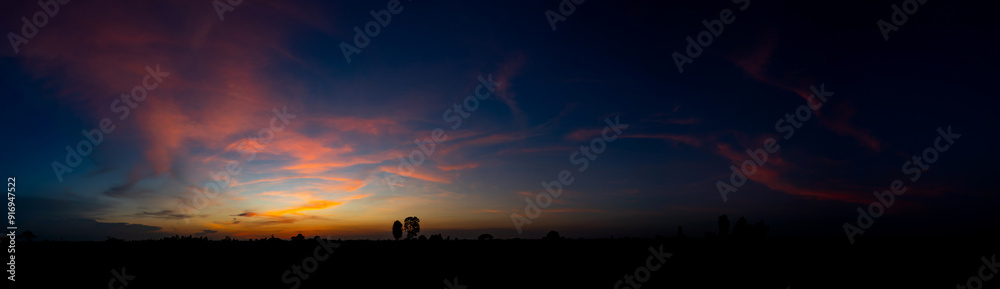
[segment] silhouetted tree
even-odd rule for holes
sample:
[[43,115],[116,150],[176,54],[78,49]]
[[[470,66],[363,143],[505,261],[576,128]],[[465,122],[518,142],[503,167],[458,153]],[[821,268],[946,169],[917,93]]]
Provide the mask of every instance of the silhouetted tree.
[[407,239],[410,239],[418,235],[420,231],[419,220],[416,216],[412,216],[404,219],[404,229],[407,233]]
[[677,235],[677,237],[682,239],[686,237],[685,236],[682,229],[682,226],[678,226]]
[[305,236],[301,235],[303,234],[298,234],[297,236],[291,237],[291,240],[294,241],[303,241],[305,240]]
[[493,236],[490,234],[483,234],[478,237],[478,240],[484,241],[487,240],[493,240]]
[[559,240],[560,238],[560,236],[558,232],[554,231],[550,231],[545,237],[542,238],[545,240]]
[[431,241],[442,241],[444,240],[441,234],[432,234],[428,239]]
[[427,239],[424,235],[420,235],[418,239],[418,241],[426,241]]
[[27,230],[19,235],[19,237],[28,242],[29,242],[33,241],[31,240],[37,237],[34,233],[29,230]]
[[737,222],[733,227],[733,236],[736,237],[747,237],[749,233],[750,229],[748,224],[745,218],[744,217],[740,217]]
[[752,227],[752,235],[754,235],[754,237],[760,238],[764,238],[769,230],[769,226],[766,225],[763,221],[759,221],[756,225]]
[[397,220],[396,220],[393,225],[392,230],[393,237],[397,240],[398,240],[402,237],[403,231],[403,225]]
[[722,238],[723,237],[727,237],[729,233],[730,227],[730,222],[727,215],[721,215],[718,219],[718,226],[719,230],[718,237]]

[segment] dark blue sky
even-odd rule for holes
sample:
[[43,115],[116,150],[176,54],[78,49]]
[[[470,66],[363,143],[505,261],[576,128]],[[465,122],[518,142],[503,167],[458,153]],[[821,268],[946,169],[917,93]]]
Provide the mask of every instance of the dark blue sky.
[[[887,191],[894,179],[905,180],[907,187],[865,235],[959,233],[997,227],[996,176],[997,72],[995,4],[987,1],[926,2],[885,39],[876,22],[891,19],[896,1],[835,2],[771,1],[585,1],[552,30],[545,11],[559,12],[560,1],[470,2],[408,1],[348,64],[341,49],[388,1],[244,1],[220,17],[210,2],[143,1],[139,3],[71,2],[65,5],[27,42],[0,51],[0,85],[5,88],[7,139],[2,145],[3,173],[17,177],[17,204],[22,224],[43,238],[100,239],[110,235],[133,239],[195,233],[212,236],[317,235],[387,238],[392,221],[414,215],[420,217],[426,234],[442,233],[470,238],[486,232],[502,237],[539,237],[554,229],[569,237],[673,235],[679,225],[692,236],[715,229],[716,218],[722,214],[770,223],[772,235],[844,235],[844,223],[856,223],[857,209],[878,201],[872,191]],[[740,165],[770,137],[781,147],[724,201],[717,182],[730,180],[730,165]],[[519,233],[513,220],[525,215],[525,201],[548,193],[539,183],[557,180],[561,170],[571,171],[575,180]],[[53,162],[66,165],[66,147],[86,140],[80,131],[97,129],[105,117],[116,126],[73,171],[55,172]],[[686,46],[727,8],[735,18],[679,73],[673,53],[685,54]],[[962,135],[912,182],[903,165],[934,145],[938,127]],[[833,94],[786,139],[775,123],[805,105],[812,85]],[[35,3],[24,1],[0,5],[4,30],[21,36],[22,19],[43,10]],[[399,172],[400,158],[420,150],[414,139],[429,139],[438,127],[448,136],[410,173]],[[480,77],[500,83],[455,129],[456,107],[479,89]],[[146,79],[147,96],[122,119],[125,101],[114,102],[142,82],[158,65],[163,72],[154,89]],[[239,169],[230,183],[219,181],[220,194],[199,203],[199,194],[228,163]],[[607,144],[582,170],[579,147],[596,142]],[[613,141],[601,141],[607,118],[627,125]],[[262,128],[274,134],[267,143],[258,139]]]

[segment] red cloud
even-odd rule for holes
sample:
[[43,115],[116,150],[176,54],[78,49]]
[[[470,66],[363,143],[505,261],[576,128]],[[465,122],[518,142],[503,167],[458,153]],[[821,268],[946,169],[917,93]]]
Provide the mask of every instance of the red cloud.
[[700,147],[703,141],[695,137],[682,135],[668,134],[625,134],[620,137],[627,138],[640,138],[661,139],[668,140],[677,143],[682,143],[690,145],[696,147]]
[[464,163],[466,164],[461,164],[449,166],[443,166],[439,165],[438,168],[445,171],[460,170],[464,170],[469,169],[476,168],[480,166],[478,163]]
[[516,94],[510,90],[512,86],[511,81],[519,72],[519,71],[526,61],[526,57],[522,54],[518,54],[510,58],[500,65],[500,68],[494,76],[494,81],[499,82],[500,84],[495,93],[511,110],[515,115],[519,115],[521,111],[516,100]]
[[[777,35],[773,32],[769,32],[751,52],[732,56],[731,60],[742,68],[752,78],[767,84],[789,91],[794,92],[807,101],[812,92],[807,89],[811,85],[818,85],[814,78],[801,76],[793,70],[782,75],[774,76],[777,72],[771,71],[769,65],[774,55],[778,42]],[[817,117],[822,125],[831,131],[840,135],[855,138],[861,146],[868,148],[876,152],[880,151],[882,146],[880,141],[876,138],[866,129],[856,127],[849,122],[850,117],[854,110],[845,100],[833,99],[826,104],[836,103],[832,109],[823,107],[816,111]]]
[[[802,168],[796,164],[785,160],[780,151],[768,155],[767,163],[756,167],[756,172],[747,179],[764,185],[770,189],[792,195],[821,200],[833,200],[857,203],[864,203],[871,202],[870,198],[859,197],[855,187],[846,190],[830,187],[803,187],[795,184],[786,176],[794,172],[802,170]],[[720,143],[715,146],[717,154],[731,161],[732,165],[739,167],[742,163],[750,158],[744,151],[737,150],[726,144]],[[762,138],[757,143],[763,144]],[[728,182],[728,176],[724,181]]]

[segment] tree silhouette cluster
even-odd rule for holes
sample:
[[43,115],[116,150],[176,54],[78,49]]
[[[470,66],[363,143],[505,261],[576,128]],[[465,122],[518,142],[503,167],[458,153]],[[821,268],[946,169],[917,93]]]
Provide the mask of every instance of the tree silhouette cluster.
[[[732,237],[739,239],[759,239],[764,238],[769,230],[769,227],[762,220],[753,225],[749,224],[744,217],[740,217],[734,226],[732,226]],[[719,228],[718,237],[721,238],[729,237],[730,233],[730,222],[727,215],[721,215],[718,219],[718,226]],[[711,237],[715,235],[710,233],[706,233],[706,237]],[[679,227],[678,231],[679,235],[682,234]]]
[[404,230],[406,233],[407,239],[411,239],[417,236],[420,231],[419,219],[415,216],[411,216],[404,219]]
[[[405,240],[413,239],[418,235],[420,231],[419,219],[415,216],[411,216],[404,219],[402,223],[397,219],[393,224],[392,229],[392,233],[395,240],[399,240],[402,236],[404,231],[406,234]],[[427,240],[426,236],[420,235],[418,240]],[[432,238],[434,237],[432,234]]]
[[392,229],[392,233],[395,240],[399,240],[402,237],[403,227],[402,223],[397,220],[393,223]]

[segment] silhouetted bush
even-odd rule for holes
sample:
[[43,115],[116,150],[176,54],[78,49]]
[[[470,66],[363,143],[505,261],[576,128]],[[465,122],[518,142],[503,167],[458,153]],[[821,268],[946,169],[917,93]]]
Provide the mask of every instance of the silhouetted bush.
[[407,239],[410,239],[418,235],[420,231],[419,219],[415,216],[411,216],[404,219],[404,229],[407,235]]
[[398,240],[402,237],[403,231],[403,225],[397,219],[393,224],[392,228],[392,232],[393,236],[396,240]]

